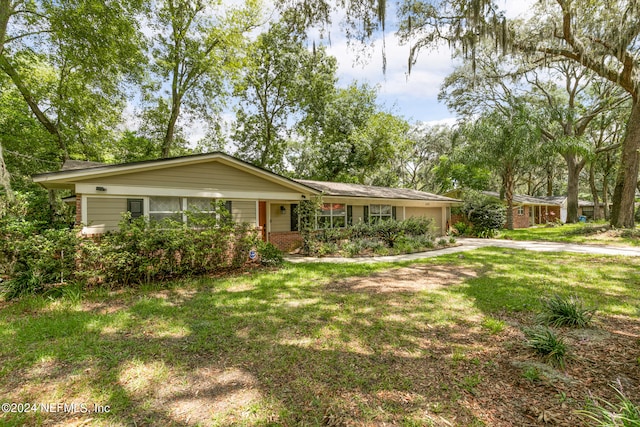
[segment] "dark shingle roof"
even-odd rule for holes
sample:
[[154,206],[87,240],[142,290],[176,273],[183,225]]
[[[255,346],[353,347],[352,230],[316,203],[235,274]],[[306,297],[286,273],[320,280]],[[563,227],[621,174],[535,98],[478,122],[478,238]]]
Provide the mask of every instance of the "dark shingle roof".
[[66,160],[62,166],[61,171],[76,170],[87,169],[99,167],[108,166],[107,164],[96,162],[89,161],[73,160]]
[[554,203],[560,205],[561,205],[566,201],[567,197],[568,196],[542,196],[537,198],[539,198],[539,199]]
[[[535,205],[549,205],[560,206],[562,203],[562,201],[548,200],[541,198],[531,196],[523,195],[514,195],[513,198],[514,203],[518,204]],[[501,196],[498,192],[488,191],[483,191],[483,194],[493,197],[498,198]]]
[[459,200],[447,197],[425,192],[409,189],[382,187],[358,184],[329,182],[306,180],[294,180],[297,182],[322,192],[326,195],[331,196],[359,197],[366,198],[405,199],[410,200],[440,201],[449,202],[460,202]]

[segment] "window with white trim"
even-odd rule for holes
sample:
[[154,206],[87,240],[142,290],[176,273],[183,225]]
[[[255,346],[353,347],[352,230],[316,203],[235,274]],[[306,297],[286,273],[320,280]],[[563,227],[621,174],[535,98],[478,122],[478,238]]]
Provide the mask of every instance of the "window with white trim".
[[210,213],[215,212],[215,199],[207,198],[187,198],[187,206],[186,210],[195,212]]
[[369,210],[369,214],[370,222],[374,222],[386,220],[389,220],[393,218],[393,207],[390,205],[385,205],[378,204],[374,205],[370,205]]
[[[218,214],[216,204],[216,199],[208,198],[197,198],[153,196],[149,198],[149,217],[151,220],[160,221],[166,218],[171,218],[180,222],[187,222],[187,218],[186,211],[204,214],[210,213],[213,214]],[[232,202],[228,200],[225,204],[225,208],[231,213]]]
[[317,215],[317,229],[326,228],[332,228],[345,227],[346,223],[347,210],[345,204],[337,203],[323,203]]
[[166,218],[171,218],[177,221],[182,221],[182,215],[181,198],[177,197],[163,197],[154,196],[149,198],[149,217],[151,220],[160,221]]
[[517,215],[522,216],[523,216],[525,211],[524,210],[524,206],[518,206]]

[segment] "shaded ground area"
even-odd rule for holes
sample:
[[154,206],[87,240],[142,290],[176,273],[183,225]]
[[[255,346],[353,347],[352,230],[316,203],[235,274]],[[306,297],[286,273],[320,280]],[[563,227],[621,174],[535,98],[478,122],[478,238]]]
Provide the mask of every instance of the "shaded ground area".
[[[502,249],[483,249],[412,265],[301,265],[222,280],[205,279],[171,286],[90,295],[85,302],[51,301],[36,298],[0,306],[0,398],[2,402],[77,402],[110,406],[107,413],[34,412],[0,414],[0,425],[201,425],[466,426],[589,425],[575,413],[590,395],[614,400],[613,384],[618,384],[630,396],[640,396],[640,260],[586,255],[548,254]],[[555,292],[582,295],[602,309],[593,328],[582,330],[561,330],[573,350],[565,370],[552,369],[523,345],[522,327],[533,324],[539,296]],[[590,265],[589,269],[577,275],[576,265]]]

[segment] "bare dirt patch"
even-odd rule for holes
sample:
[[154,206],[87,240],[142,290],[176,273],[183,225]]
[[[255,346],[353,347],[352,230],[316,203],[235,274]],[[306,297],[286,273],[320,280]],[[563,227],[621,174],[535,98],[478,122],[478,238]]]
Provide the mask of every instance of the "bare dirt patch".
[[364,277],[352,277],[333,283],[328,286],[331,290],[348,290],[375,293],[406,292],[418,292],[435,289],[441,287],[459,284],[468,279],[477,277],[477,272],[468,268],[457,266],[435,266],[418,265],[414,266],[388,270]]

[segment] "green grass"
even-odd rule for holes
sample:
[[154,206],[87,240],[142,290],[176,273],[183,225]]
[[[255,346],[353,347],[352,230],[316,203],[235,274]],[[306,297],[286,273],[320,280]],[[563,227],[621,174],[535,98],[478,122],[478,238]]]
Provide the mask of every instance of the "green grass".
[[566,224],[554,227],[537,226],[528,228],[512,230],[501,230],[498,237],[504,239],[526,241],[548,241],[572,243],[599,244],[615,245],[640,246],[640,228],[636,227],[636,230],[610,230],[608,224],[603,222],[590,223]]
[[[441,418],[453,424],[478,425],[481,415],[465,404],[464,393],[482,397],[498,367],[490,361],[505,352],[499,341],[509,327],[500,317],[539,310],[541,295],[576,295],[589,304],[597,303],[600,313],[640,318],[639,259],[631,258],[529,252],[489,248],[466,252],[462,258],[455,254],[426,260],[418,264],[290,264],[279,270],[257,272],[226,278],[206,278],[111,292],[96,290],[79,297],[71,292],[56,299],[32,296],[0,306],[0,402],[75,402],[110,406],[110,412],[91,414],[51,414],[40,412],[24,414],[0,414],[0,425],[38,425],[84,418],[88,425],[274,425],[321,424],[326,416],[345,423],[368,424],[442,425]],[[411,274],[407,282],[459,270],[462,280],[419,291],[377,292],[366,287],[370,276],[374,286],[391,270],[409,265],[423,270]]]

